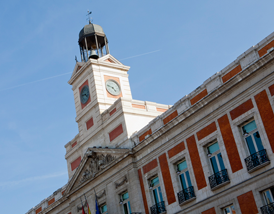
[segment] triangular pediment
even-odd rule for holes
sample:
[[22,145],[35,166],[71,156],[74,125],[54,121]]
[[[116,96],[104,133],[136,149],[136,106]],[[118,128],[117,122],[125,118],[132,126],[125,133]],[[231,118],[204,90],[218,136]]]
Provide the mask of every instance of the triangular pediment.
[[118,162],[121,157],[126,153],[129,152],[129,149],[125,149],[93,148],[89,148],[86,152],[80,164],[76,170],[74,174],[68,183],[66,190],[64,194],[68,194],[80,188],[94,179],[99,176],[104,171],[109,169],[113,165]]
[[116,64],[121,65],[123,65],[121,62],[111,55],[109,54],[106,55],[98,59],[99,62],[104,62]]
[[76,62],[73,72],[71,76],[75,75],[82,67],[84,64],[84,62]]

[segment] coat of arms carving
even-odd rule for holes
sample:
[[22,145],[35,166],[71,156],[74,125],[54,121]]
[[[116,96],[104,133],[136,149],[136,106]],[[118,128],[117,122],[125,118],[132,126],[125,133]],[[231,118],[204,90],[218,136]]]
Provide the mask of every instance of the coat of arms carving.
[[88,162],[88,164],[86,168],[83,172],[80,179],[80,183],[82,183],[89,179],[94,178],[98,172],[99,172],[102,170],[109,164],[114,160],[115,160],[115,156],[113,156],[109,154],[103,155],[105,154],[97,154],[97,153],[93,151],[89,151],[85,154],[89,157]]

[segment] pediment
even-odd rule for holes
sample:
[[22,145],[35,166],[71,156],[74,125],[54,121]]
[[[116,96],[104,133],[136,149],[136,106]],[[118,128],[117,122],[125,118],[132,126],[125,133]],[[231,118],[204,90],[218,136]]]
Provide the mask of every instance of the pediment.
[[74,69],[72,73],[71,77],[75,75],[82,67],[84,64],[84,62],[76,62]]
[[99,62],[104,62],[116,64],[121,65],[123,65],[121,62],[111,55],[109,54],[106,55],[98,59]]
[[68,194],[71,192],[80,188],[94,179],[99,176],[100,176],[100,174],[106,170],[110,169],[124,154],[130,151],[129,149],[120,149],[92,148],[88,148],[80,164],[76,170],[76,171],[68,183],[68,185],[64,194]]

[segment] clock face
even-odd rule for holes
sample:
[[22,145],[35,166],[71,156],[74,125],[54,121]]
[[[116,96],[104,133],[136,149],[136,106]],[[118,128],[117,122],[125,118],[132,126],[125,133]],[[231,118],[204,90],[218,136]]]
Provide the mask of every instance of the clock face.
[[111,79],[109,80],[107,80],[106,83],[106,88],[109,93],[115,96],[119,95],[121,92],[119,84],[115,81]]
[[89,90],[88,85],[85,85],[81,90],[80,97],[82,105],[83,104],[84,104],[88,101],[89,97],[90,93],[89,95]]

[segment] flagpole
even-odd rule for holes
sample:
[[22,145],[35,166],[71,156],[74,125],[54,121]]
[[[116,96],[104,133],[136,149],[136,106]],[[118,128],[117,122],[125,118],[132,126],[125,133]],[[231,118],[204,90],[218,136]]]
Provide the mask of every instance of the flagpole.
[[86,214],[84,210],[83,201],[82,203],[81,197],[80,195],[80,198],[82,206],[82,214]]
[[85,193],[84,195],[86,202],[86,204],[88,208],[88,214],[91,214],[91,212],[86,198]]

